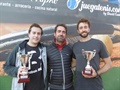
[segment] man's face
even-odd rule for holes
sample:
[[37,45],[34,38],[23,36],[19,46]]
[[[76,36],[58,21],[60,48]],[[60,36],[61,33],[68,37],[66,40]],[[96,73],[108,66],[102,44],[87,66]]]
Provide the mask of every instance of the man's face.
[[64,27],[62,26],[58,26],[56,32],[55,31],[54,36],[56,40],[56,42],[61,43],[66,39],[66,31]]
[[87,23],[80,23],[78,27],[78,30],[77,31],[82,38],[85,38],[89,35],[90,29]]
[[29,38],[29,42],[34,45],[36,45],[40,42],[41,36],[41,29],[36,27],[32,27],[31,30],[32,31],[28,34]]

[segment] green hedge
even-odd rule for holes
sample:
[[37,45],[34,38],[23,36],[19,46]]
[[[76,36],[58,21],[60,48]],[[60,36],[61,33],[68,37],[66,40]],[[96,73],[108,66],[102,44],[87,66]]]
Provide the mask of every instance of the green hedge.
[[[105,90],[120,90],[120,67],[115,67],[111,69],[111,70],[104,74],[102,76],[104,84],[104,86]],[[0,90],[12,90],[10,89],[11,87],[11,82],[12,78],[9,76],[0,76]]]
[[8,76],[0,76],[0,90],[11,90],[11,83],[12,77]]
[[113,68],[109,71],[106,73],[102,75],[104,86],[105,90],[120,90],[120,67],[115,67]]

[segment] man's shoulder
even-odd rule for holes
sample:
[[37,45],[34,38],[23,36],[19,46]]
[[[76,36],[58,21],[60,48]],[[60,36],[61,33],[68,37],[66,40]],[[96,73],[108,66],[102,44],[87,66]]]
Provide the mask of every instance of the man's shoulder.
[[46,44],[42,42],[40,42],[39,46],[44,47],[46,46]]
[[46,46],[47,49],[50,48],[54,46],[54,43],[52,41],[51,43],[47,43]]
[[72,49],[73,48],[73,44],[69,44],[71,43],[65,45]]
[[103,41],[101,40],[92,38],[92,42],[90,42],[95,44],[96,43],[100,44],[103,44]]
[[78,45],[79,42],[78,41],[74,43],[73,46],[73,47],[77,45]]

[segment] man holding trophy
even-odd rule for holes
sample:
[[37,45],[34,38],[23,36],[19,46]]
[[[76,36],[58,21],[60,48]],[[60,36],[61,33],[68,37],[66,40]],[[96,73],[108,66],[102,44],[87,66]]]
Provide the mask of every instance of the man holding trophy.
[[[112,66],[111,60],[109,55],[108,54],[108,53],[105,46],[102,41],[96,39],[92,39],[89,35],[90,29],[90,23],[87,19],[83,18],[77,23],[77,31],[78,33],[81,37],[79,41],[74,44],[73,49],[74,54],[76,59],[76,75],[75,90],[104,90],[101,76],[100,75],[108,71]],[[100,63],[100,58],[104,60],[105,63],[103,67],[101,68],[99,67]]]
[[43,31],[41,27],[37,24],[35,23],[30,26],[28,33],[29,40],[25,40],[15,47],[10,54],[7,59],[5,64],[4,65],[4,71],[9,75],[13,77],[11,90],[46,90],[46,80],[47,66],[46,47],[41,43],[40,42],[41,37],[43,33]]

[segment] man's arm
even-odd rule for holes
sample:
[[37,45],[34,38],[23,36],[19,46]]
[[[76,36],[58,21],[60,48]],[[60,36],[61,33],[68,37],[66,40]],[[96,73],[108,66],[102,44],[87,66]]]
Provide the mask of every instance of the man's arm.
[[13,49],[11,53],[9,55],[6,61],[6,62],[3,67],[4,71],[9,75],[15,77],[17,77],[18,68],[20,68],[15,66],[16,60],[16,55],[18,47],[17,45],[17,47]]
[[112,62],[110,58],[110,57],[102,59],[104,60],[105,64],[101,69],[97,71],[98,75],[100,75],[106,72],[111,68],[112,68]]
[[76,61],[73,57],[72,60],[71,66],[73,71],[77,70],[76,69]]

